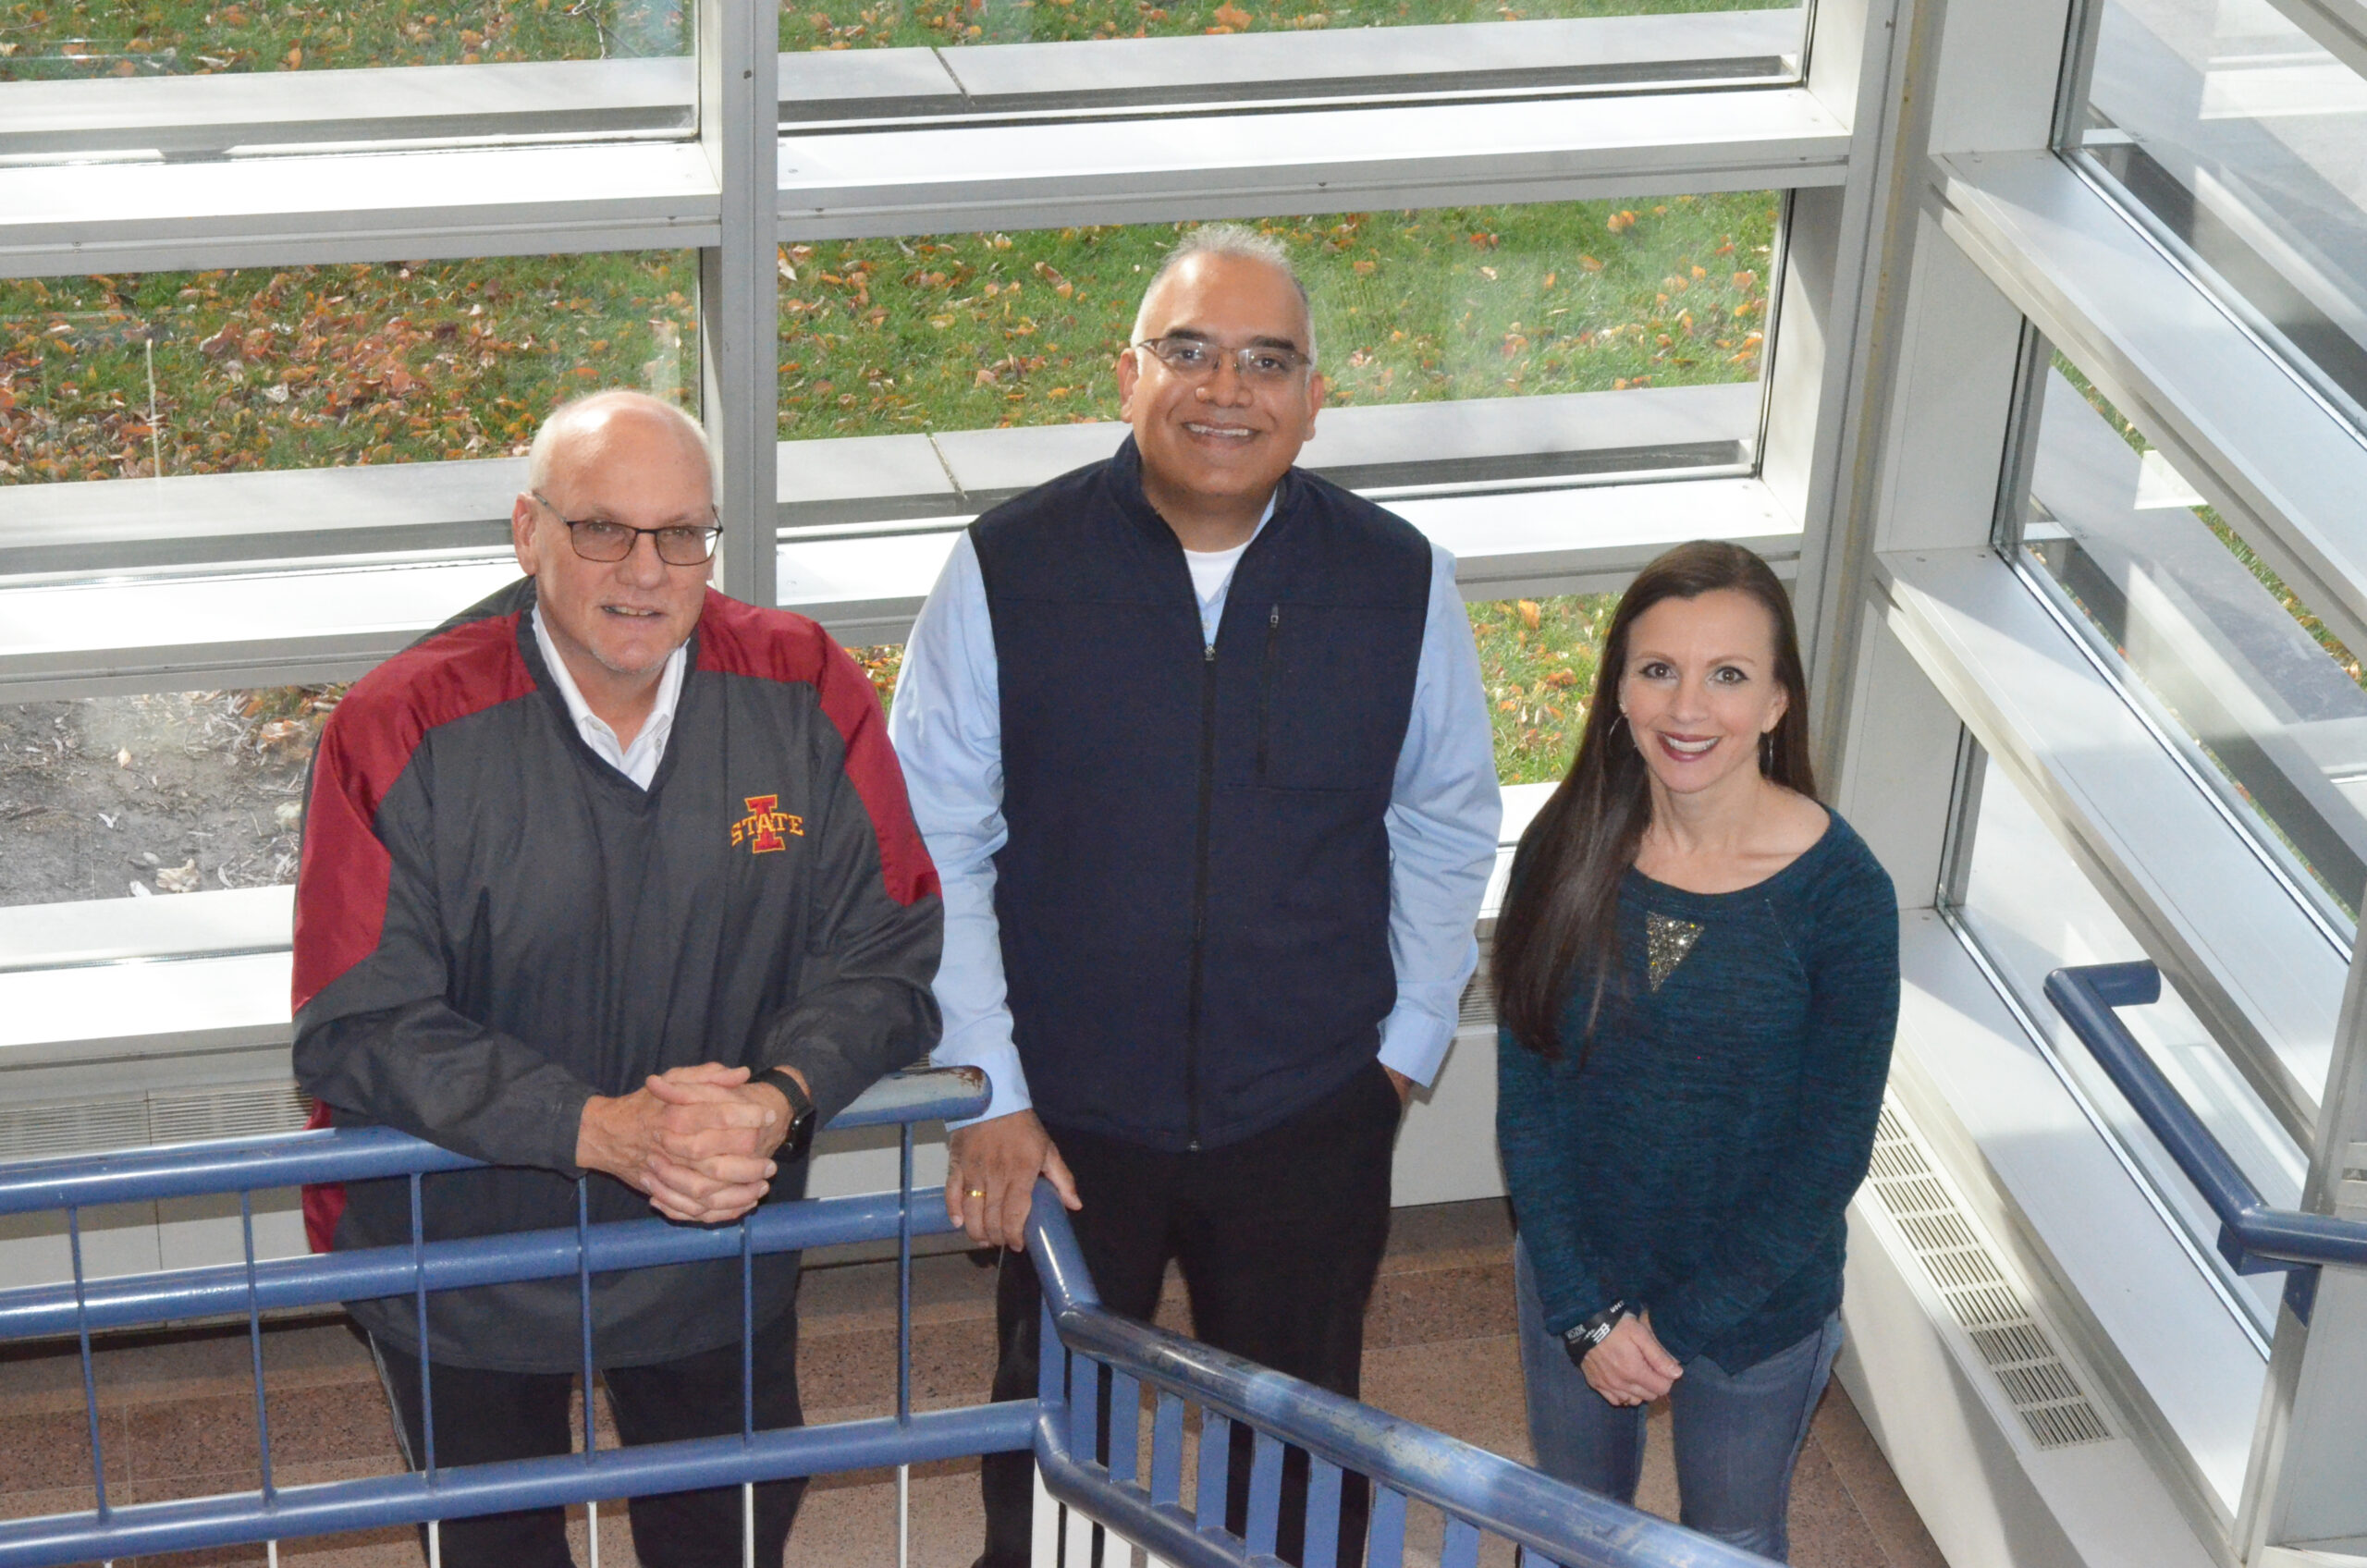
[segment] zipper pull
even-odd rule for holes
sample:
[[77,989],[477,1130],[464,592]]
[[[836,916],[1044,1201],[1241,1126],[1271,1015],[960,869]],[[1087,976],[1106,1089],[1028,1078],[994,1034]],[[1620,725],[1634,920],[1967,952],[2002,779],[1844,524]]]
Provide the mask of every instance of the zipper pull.
[[1270,606],[1269,615],[1269,630],[1278,629],[1279,625],[1279,604]]
[[1213,664],[1217,657],[1217,651],[1214,643],[1206,643],[1204,647],[1204,663]]

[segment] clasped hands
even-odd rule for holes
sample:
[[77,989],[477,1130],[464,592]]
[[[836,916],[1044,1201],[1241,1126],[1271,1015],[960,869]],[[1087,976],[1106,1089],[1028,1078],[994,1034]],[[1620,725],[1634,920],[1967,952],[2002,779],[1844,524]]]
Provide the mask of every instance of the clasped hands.
[[[583,1107],[575,1158],[578,1165],[607,1173],[645,1194],[659,1214],[681,1222],[709,1224],[737,1219],[763,1199],[778,1169],[771,1157],[790,1131],[791,1112],[786,1095],[767,1083],[750,1083],[750,1070],[710,1062],[650,1076],[641,1088],[622,1096],[595,1096]],[[803,1073],[787,1069],[810,1094]]]
[[1682,1365],[1662,1346],[1651,1329],[1649,1311],[1622,1317],[1601,1342],[1588,1352],[1579,1367],[1589,1386],[1607,1402],[1618,1407],[1643,1404],[1664,1396],[1683,1372]]

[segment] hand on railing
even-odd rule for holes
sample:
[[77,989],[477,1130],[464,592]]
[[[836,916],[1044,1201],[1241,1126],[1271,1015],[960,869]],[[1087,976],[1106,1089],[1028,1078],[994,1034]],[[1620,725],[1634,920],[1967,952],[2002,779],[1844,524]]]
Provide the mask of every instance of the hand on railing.
[[[1171,1332],[1116,1316],[1100,1305],[1067,1215],[1046,1182],[1038,1182],[1028,1223],[1029,1250],[1043,1287],[1044,1316],[1036,1448],[1046,1488],[1071,1510],[1070,1528],[1098,1521],[1161,1562],[1233,1568],[1271,1562],[1285,1444],[1306,1451],[1305,1561],[1328,1562],[1343,1518],[1340,1506],[1346,1476],[1370,1478],[1371,1503],[1361,1558],[1368,1568],[1396,1568],[1404,1561],[1408,1501],[1429,1505],[1444,1517],[1440,1562],[1478,1562],[1483,1534],[1514,1543],[1533,1568],[1767,1568],[1765,1559],[1548,1476],[1528,1466]],[[1228,1455],[1236,1425],[1251,1431],[1245,1535],[1229,1530]],[[1196,1498],[1183,1489],[1186,1404],[1201,1411]],[[1146,1388],[1154,1397],[1146,1454],[1138,1401]]]

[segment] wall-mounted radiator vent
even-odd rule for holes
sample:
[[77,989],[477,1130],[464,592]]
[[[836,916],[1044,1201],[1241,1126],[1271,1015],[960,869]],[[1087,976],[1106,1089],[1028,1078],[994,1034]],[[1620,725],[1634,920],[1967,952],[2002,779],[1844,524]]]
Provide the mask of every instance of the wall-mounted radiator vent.
[[152,1142],[165,1144],[224,1138],[258,1136],[302,1130],[310,1117],[312,1100],[292,1084],[244,1086],[201,1093],[154,1096],[149,1101]]
[[1496,1023],[1489,962],[1490,943],[1484,940],[1480,943],[1478,963],[1460,999],[1458,1029],[1483,1028],[1493,1029]]
[[0,1160],[35,1159],[144,1146],[151,1142],[146,1101],[139,1096],[46,1104],[0,1109]]
[[302,1130],[310,1113],[310,1101],[291,1084],[233,1086],[211,1091],[53,1103],[0,1109],[0,1162],[81,1155],[216,1138],[260,1135]]
[[2033,1313],[2019,1285],[2008,1276],[1952,1192],[1906,1119],[1887,1103],[1881,1114],[1868,1182],[1922,1266],[1950,1312],[1991,1369],[2038,1449],[2048,1450],[2110,1439],[2112,1432]]

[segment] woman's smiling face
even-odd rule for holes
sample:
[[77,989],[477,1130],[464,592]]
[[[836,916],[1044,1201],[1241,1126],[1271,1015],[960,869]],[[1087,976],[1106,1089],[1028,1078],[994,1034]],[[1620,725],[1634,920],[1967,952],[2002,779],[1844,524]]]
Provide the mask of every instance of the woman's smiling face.
[[1758,774],[1760,737],[1777,727],[1789,703],[1776,671],[1776,627],[1766,608],[1742,592],[1722,588],[1692,598],[1664,598],[1631,622],[1617,695],[1628,727],[1657,783],[1673,793],[1690,795],[1718,786],[1739,773]]

